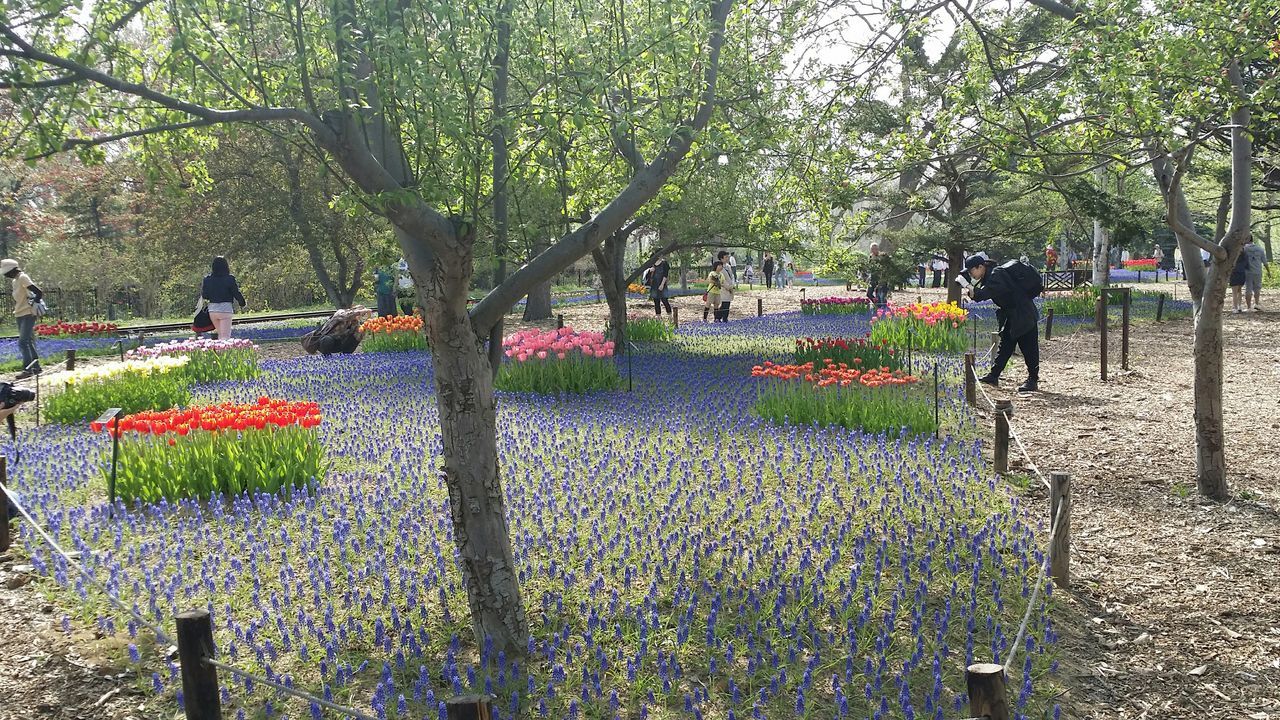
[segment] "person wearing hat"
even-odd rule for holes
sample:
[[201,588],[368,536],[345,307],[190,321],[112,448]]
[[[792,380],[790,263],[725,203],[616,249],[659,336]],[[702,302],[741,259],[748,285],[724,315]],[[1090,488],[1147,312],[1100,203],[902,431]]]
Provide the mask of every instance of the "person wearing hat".
[[997,267],[984,253],[977,253],[966,260],[963,284],[968,283],[969,296],[976,301],[991,300],[997,307],[996,317],[999,327],[999,347],[989,373],[977,380],[993,387],[999,387],[999,378],[1017,346],[1021,351],[1028,371],[1027,380],[1018,388],[1018,392],[1035,392],[1038,388],[1039,355],[1038,338],[1038,311],[1033,299],[1044,290],[1039,273],[1029,266],[1016,260]]
[[18,345],[22,357],[23,369],[16,378],[23,379],[42,373],[35,341],[35,327],[38,316],[36,304],[42,300],[43,293],[21,269],[17,260],[7,258],[0,261],[0,273],[12,280],[12,295],[14,299],[14,312],[17,323],[19,339]]

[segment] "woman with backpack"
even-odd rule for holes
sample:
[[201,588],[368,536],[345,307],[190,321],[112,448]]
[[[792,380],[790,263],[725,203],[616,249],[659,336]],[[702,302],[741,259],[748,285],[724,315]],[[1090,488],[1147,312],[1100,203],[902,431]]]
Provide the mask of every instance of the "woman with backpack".
[[43,308],[43,292],[20,267],[17,260],[7,258],[0,261],[0,273],[12,281],[12,296],[14,300],[14,312],[19,333],[19,340],[18,344],[23,364],[23,370],[18,374],[17,379],[23,379],[42,373],[35,338],[35,326]]
[[205,276],[202,282],[201,295],[197,305],[197,312],[207,305],[208,312],[217,334],[219,340],[230,338],[234,311],[233,301],[237,302],[242,310],[247,304],[234,275],[230,274],[228,261],[222,256],[217,256],[212,261],[210,274]]

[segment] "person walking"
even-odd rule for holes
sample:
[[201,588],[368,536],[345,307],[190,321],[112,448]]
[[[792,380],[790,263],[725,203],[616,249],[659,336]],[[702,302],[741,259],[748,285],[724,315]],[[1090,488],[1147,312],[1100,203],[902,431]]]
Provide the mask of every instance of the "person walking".
[[654,302],[655,315],[660,317],[664,307],[668,315],[672,315],[672,308],[668,298],[668,292],[670,269],[670,265],[665,257],[659,257],[651,269],[647,283],[650,289],[650,299]]
[[766,289],[772,289],[773,285],[773,278],[775,267],[775,262],[771,253],[765,252],[762,268],[766,285]]
[[1163,269],[1165,256],[1162,248],[1158,243],[1154,245],[1152,255],[1156,262],[1156,269],[1158,270]]
[[210,318],[214,325],[218,339],[223,340],[230,338],[234,311],[233,301],[238,302],[242,310],[247,304],[234,275],[230,273],[228,261],[222,256],[217,256],[212,261],[210,274],[204,277],[197,312],[206,304]]
[[721,270],[720,287],[720,304],[717,310],[716,318],[718,322],[724,323],[728,322],[730,308],[737,282],[736,278],[730,266],[722,265]]
[[1242,303],[1242,294],[1248,273],[1249,260],[1246,254],[1242,251],[1233,267],[1229,276],[1229,284],[1232,290],[1233,304],[1233,311],[1236,313],[1243,313],[1244,309]]
[[17,260],[7,258],[0,261],[0,273],[12,281],[12,296],[14,300],[14,312],[17,323],[19,339],[18,343],[24,369],[17,375],[17,379],[23,379],[42,373],[35,338],[35,326],[39,316],[43,292],[20,267]]
[[1264,271],[1270,276],[1270,269],[1267,264],[1266,251],[1256,243],[1250,234],[1242,251],[1242,255],[1248,257],[1248,264],[1245,281],[1245,298],[1246,304],[1252,312],[1261,312],[1260,299],[1260,290],[1262,286]]
[[718,318],[720,304],[721,284],[723,275],[722,270],[723,263],[718,259],[712,262],[712,268],[707,277],[707,290],[704,294],[704,302],[703,321],[707,322],[709,314],[714,310]]
[[931,263],[932,273],[932,280],[931,287],[936,289],[941,288],[944,275],[949,266],[944,255],[939,254],[935,254],[932,259]]
[[961,284],[970,283],[969,296],[975,301],[992,300],[997,307],[996,317],[999,328],[999,347],[989,372],[977,380],[988,385],[998,388],[1000,376],[1017,346],[1021,351],[1027,368],[1027,380],[1018,388],[1018,392],[1034,392],[1038,390],[1039,353],[1038,340],[1038,326],[1039,314],[1033,299],[1043,292],[1042,276],[1028,265],[1014,260],[997,267],[984,253],[978,253],[966,260],[965,266],[968,277],[961,280]]
[[375,270],[375,292],[377,303],[378,315],[383,317],[397,315],[395,277],[388,268],[380,267]]

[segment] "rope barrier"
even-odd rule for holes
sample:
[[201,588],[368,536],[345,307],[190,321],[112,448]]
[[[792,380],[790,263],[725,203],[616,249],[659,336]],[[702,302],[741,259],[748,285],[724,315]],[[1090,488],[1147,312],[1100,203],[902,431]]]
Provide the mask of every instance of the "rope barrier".
[[[1014,640],[1009,656],[1004,664],[1005,672],[1011,667],[1024,640],[1031,616],[1035,608],[1048,571],[1052,551],[1051,547],[1044,553],[1027,607]],[[1052,485],[1032,460],[1027,449],[1011,423],[1009,423],[1009,433],[1017,445],[1027,465],[1040,479],[1046,489],[1051,489]],[[1051,521],[1048,536],[1051,545],[1057,532],[1065,504],[1059,506]],[[996,405],[981,383],[977,381],[976,368],[969,370],[974,377],[975,384],[992,410],[996,412]]]
[[59,555],[76,571],[89,582],[103,592],[106,597],[121,610],[129,615],[143,626],[152,630],[158,640],[168,645],[177,645],[170,635],[152,621],[144,617],[126,605],[100,581],[60,546],[56,540],[37,523],[35,519],[6,486],[0,486],[0,491],[6,495],[9,502],[53,551]]
[[205,657],[202,662],[214,667],[267,686],[285,694],[307,701],[321,707],[361,720],[376,720],[375,718],[348,707],[336,704],[314,695],[253,674],[217,660],[213,658]]
[[[175,640],[161,627],[128,606],[76,560],[42,527],[6,486],[0,485],[0,492],[4,493],[10,503],[35,531],[40,538],[71,567],[92,585],[101,590],[110,602],[142,626],[150,629],[162,644],[176,646]],[[314,695],[243,670],[209,657],[203,657],[203,663],[274,689],[283,693],[359,720],[377,720],[371,716],[350,708],[336,704]]]

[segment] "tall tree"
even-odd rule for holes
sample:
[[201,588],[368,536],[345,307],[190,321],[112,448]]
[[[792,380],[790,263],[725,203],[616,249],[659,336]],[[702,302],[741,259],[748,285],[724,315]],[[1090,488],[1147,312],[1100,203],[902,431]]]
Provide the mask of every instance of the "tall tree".
[[[275,0],[242,7],[188,0],[167,4],[95,4],[74,29],[57,21],[73,8],[30,2],[12,3],[0,22],[0,77],[36,131],[25,134],[28,154],[94,146],[153,133],[181,133],[223,123],[298,126],[347,176],[369,207],[392,223],[425,309],[442,438],[442,466],[475,633],[511,654],[524,653],[528,631],[506,520],[497,457],[492,369],[483,342],[516,301],[598,246],[655,197],[715,115],[719,74],[729,29],[746,39],[748,27],[767,35],[772,17],[766,4],[730,18],[733,0],[717,0],[656,12],[647,4],[618,0],[593,6],[534,2],[511,7],[511,78],[530,88],[547,87],[522,109],[529,122],[512,127],[512,146],[536,146],[542,139],[528,132],[533,120],[564,118],[584,134],[607,139],[612,123],[593,110],[599,96],[625,84],[644,93],[632,112],[639,163],[622,171],[600,164],[596,143],[579,143],[569,164],[582,174],[594,167],[597,179],[590,219],[567,232],[468,309],[479,220],[492,195],[491,132],[486,128],[497,23],[492,5],[330,2],[314,4]],[[545,34],[572,51],[560,73],[550,73]],[[750,62],[751,45],[741,41],[729,46],[734,62]],[[144,42],[136,43],[117,29],[137,25]]]

